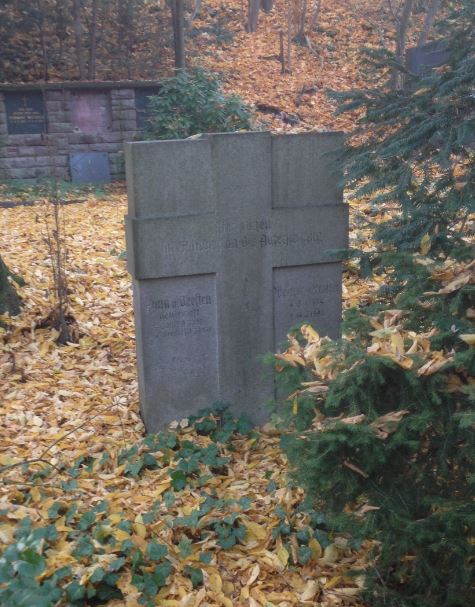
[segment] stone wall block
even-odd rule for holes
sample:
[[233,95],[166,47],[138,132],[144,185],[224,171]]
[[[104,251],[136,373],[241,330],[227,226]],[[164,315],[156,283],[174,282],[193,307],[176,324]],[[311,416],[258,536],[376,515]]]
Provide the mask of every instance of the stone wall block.
[[136,120],[134,119],[126,119],[122,120],[112,120],[112,131],[118,131],[120,132],[131,131],[135,132],[137,127]]
[[47,98],[46,104],[48,115],[52,114],[51,113],[64,110],[63,103],[61,100],[48,100]]
[[40,134],[32,135],[9,135],[8,140],[8,145],[12,146],[31,145],[35,146],[36,145],[44,145],[44,137]]
[[49,132],[52,133],[67,133],[71,132],[73,128],[71,124],[66,122],[64,123],[56,123],[52,122],[49,126]]
[[123,111],[127,111],[127,110],[135,112],[136,111],[135,104],[134,100],[121,100],[120,102],[112,103],[111,106],[112,112],[114,115],[118,112]]
[[116,143],[94,143],[96,144],[91,144],[89,147],[91,151],[106,152],[116,152],[120,149],[121,145]]
[[29,167],[27,168],[11,168],[4,172],[6,173],[5,179],[22,179],[20,180],[29,179],[35,179],[37,177],[35,168]]
[[55,110],[53,111],[48,111],[47,117],[50,128],[57,123],[61,123],[65,124],[70,122],[70,115],[69,111],[59,110]]
[[46,96],[47,102],[52,101],[61,101],[66,91],[56,90],[58,91],[47,91]]
[[126,121],[128,120],[136,122],[136,110],[134,109],[119,109],[121,110],[117,110],[113,111],[113,120],[116,121]]
[[134,99],[135,97],[135,93],[134,89],[114,89],[112,90],[111,91],[111,99]]

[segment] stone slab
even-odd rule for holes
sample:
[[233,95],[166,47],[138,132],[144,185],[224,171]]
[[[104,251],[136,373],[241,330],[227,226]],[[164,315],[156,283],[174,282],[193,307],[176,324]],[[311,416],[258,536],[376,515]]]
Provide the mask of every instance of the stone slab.
[[442,39],[430,42],[424,45],[407,49],[406,54],[406,68],[412,73],[420,76],[425,74],[433,68],[438,67],[448,62],[450,58],[447,41]]
[[104,152],[83,152],[79,153],[74,153],[70,154],[70,169],[72,182],[77,183],[90,183],[94,184],[109,183],[111,180],[108,154]]
[[44,105],[43,95],[41,91],[27,91],[23,92],[11,92],[5,93],[5,100],[8,135],[41,134],[46,131],[46,119]]
[[275,350],[295,323],[312,322],[321,334],[338,335],[341,312],[341,262],[328,260],[327,250],[347,247],[348,213],[338,183],[333,153],[342,145],[342,135],[334,133],[276,136],[265,133],[209,135],[197,140],[131,143],[125,146],[129,209],[126,225],[128,267],[133,277],[137,349],[141,409],[148,432],[157,430],[173,419],[180,419],[218,400],[230,401],[236,413],[245,412],[258,424],[267,419],[266,402],[275,395],[273,381],[260,362],[262,355]]

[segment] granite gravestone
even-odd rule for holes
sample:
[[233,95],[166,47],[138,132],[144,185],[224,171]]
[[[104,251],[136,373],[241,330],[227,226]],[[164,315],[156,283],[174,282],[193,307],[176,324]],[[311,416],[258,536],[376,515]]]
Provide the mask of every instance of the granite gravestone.
[[438,67],[448,62],[450,58],[450,52],[448,48],[448,44],[446,40],[442,39],[427,43],[427,44],[407,49],[406,54],[406,68],[412,73],[419,76],[426,74],[434,67]]
[[70,154],[70,168],[71,180],[73,183],[92,184],[102,184],[111,182],[109,159],[108,153],[103,152],[80,152]]
[[341,263],[327,260],[326,250],[347,247],[347,210],[333,170],[334,160],[330,153],[341,146],[342,136],[338,132],[276,136],[265,133],[208,135],[196,140],[126,143],[126,168],[130,211],[126,221],[128,266],[133,278],[139,383],[142,414],[148,431],[155,431],[171,420],[183,418],[220,399],[232,403],[235,412],[245,412],[258,424],[266,419],[265,402],[274,396],[273,379],[263,372],[260,356],[276,350],[291,326],[308,320],[320,333],[338,336],[341,313]]
[[24,91],[20,92],[11,92],[5,93],[5,101],[8,135],[24,134],[42,134],[45,130],[45,116],[43,96],[41,91]]

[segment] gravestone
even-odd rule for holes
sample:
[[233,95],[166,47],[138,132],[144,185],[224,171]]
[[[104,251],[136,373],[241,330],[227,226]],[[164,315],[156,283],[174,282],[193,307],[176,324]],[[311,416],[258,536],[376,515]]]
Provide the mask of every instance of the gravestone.
[[110,96],[108,92],[100,91],[81,91],[73,91],[71,95],[71,121],[73,128],[81,133],[95,135],[99,133],[105,133],[111,129],[111,117]]
[[149,120],[151,116],[150,105],[150,96],[158,95],[159,91],[158,87],[153,89],[135,89],[135,105],[137,121],[137,129],[142,130],[146,128]]
[[406,54],[406,68],[413,74],[420,76],[425,74],[435,67],[438,67],[448,62],[450,58],[450,52],[448,48],[448,42],[443,39],[430,42],[420,46],[407,49]]
[[343,139],[340,133],[318,133],[278,136],[262,133],[208,135],[195,140],[126,143],[126,169],[130,210],[126,220],[128,266],[133,278],[139,385],[142,414],[148,431],[156,431],[169,421],[183,418],[218,400],[230,402],[235,412],[246,412],[257,424],[266,420],[266,402],[274,396],[273,378],[264,369],[259,357],[277,349],[291,326],[308,320],[320,333],[338,336],[341,313],[341,263],[327,260],[326,250],[347,247],[348,213],[333,170],[334,160],[331,152],[339,148]]
[[102,184],[111,182],[109,159],[108,153],[98,152],[81,152],[70,154],[70,168],[71,180],[73,183],[92,184]]
[[44,108],[43,95],[41,91],[24,91],[20,92],[11,92],[5,93],[5,101],[7,125],[7,130],[9,135],[24,134],[42,134],[45,130],[45,113]]

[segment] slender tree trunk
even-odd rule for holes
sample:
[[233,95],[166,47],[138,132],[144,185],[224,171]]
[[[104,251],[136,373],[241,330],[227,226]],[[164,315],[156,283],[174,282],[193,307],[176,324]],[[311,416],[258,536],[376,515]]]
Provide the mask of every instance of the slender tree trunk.
[[195,0],[194,7],[191,17],[190,21],[192,22],[199,14],[201,10],[202,0]]
[[96,74],[96,57],[97,35],[97,22],[98,4],[98,0],[92,0],[92,10],[90,30],[90,43],[89,54],[88,77],[90,81],[95,80]]
[[398,59],[402,62],[404,62],[404,58],[406,43],[406,37],[414,5],[414,0],[405,0],[401,16],[398,19],[397,29],[396,46],[396,54]]
[[[396,58],[403,64],[405,59],[406,39],[407,33],[414,5],[414,0],[405,0],[400,16],[395,16],[397,21],[396,36]],[[393,87],[397,90],[401,90],[404,85],[404,76],[400,71],[395,70],[392,77],[393,83]]]
[[36,4],[38,16],[38,25],[43,65],[43,80],[47,82],[49,78],[48,69],[48,55],[46,42],[45,29],[45,11],[40,0],[37,0]]
[[84,51],[83,47],[82,34],[83,31],[81,19],[81,0],[73,0],[73,15],[75,39],[76,54],[78,70],[79,79],[84,81],[86,72],[85,71]]
[[290,0],[288,3],[287,20],[287,69],[288,73],[292,73],[292,8]]
[[418,46],[424,45],[427,41],[428,34],[434,22],[437,13],[440,7],[441,0],[431,0],[431,1],[426,14],[423,27],[418,42]]
[[280,50],[279,51],[279,58],[281,65],[281,74],[285,74],[285,63],[284,42],[284,34],[283,30],[280,30],[279,35]]
[[185,69],[186,65],[185,58],[185,49],[184,26],[184,0],[172,0],[171,9],[172,7],[172,19],[174,39],[175,63],[175,69]]
[[316,0],[313,11],[313,14],[311,20],[310,31],[314,30],[318,22],[320,14],[322,4],[322,0]]
[[299,41],[304,41],[305,31],[305,27],[307,14],[308,4],[307,0],[303,0],[301,12],[299,22],[299,28],[296,37]]
[[249,32],[256,32],[258,24],[258,19],[260,7],[260,0],[248,0],[248,17],[246,29]]

